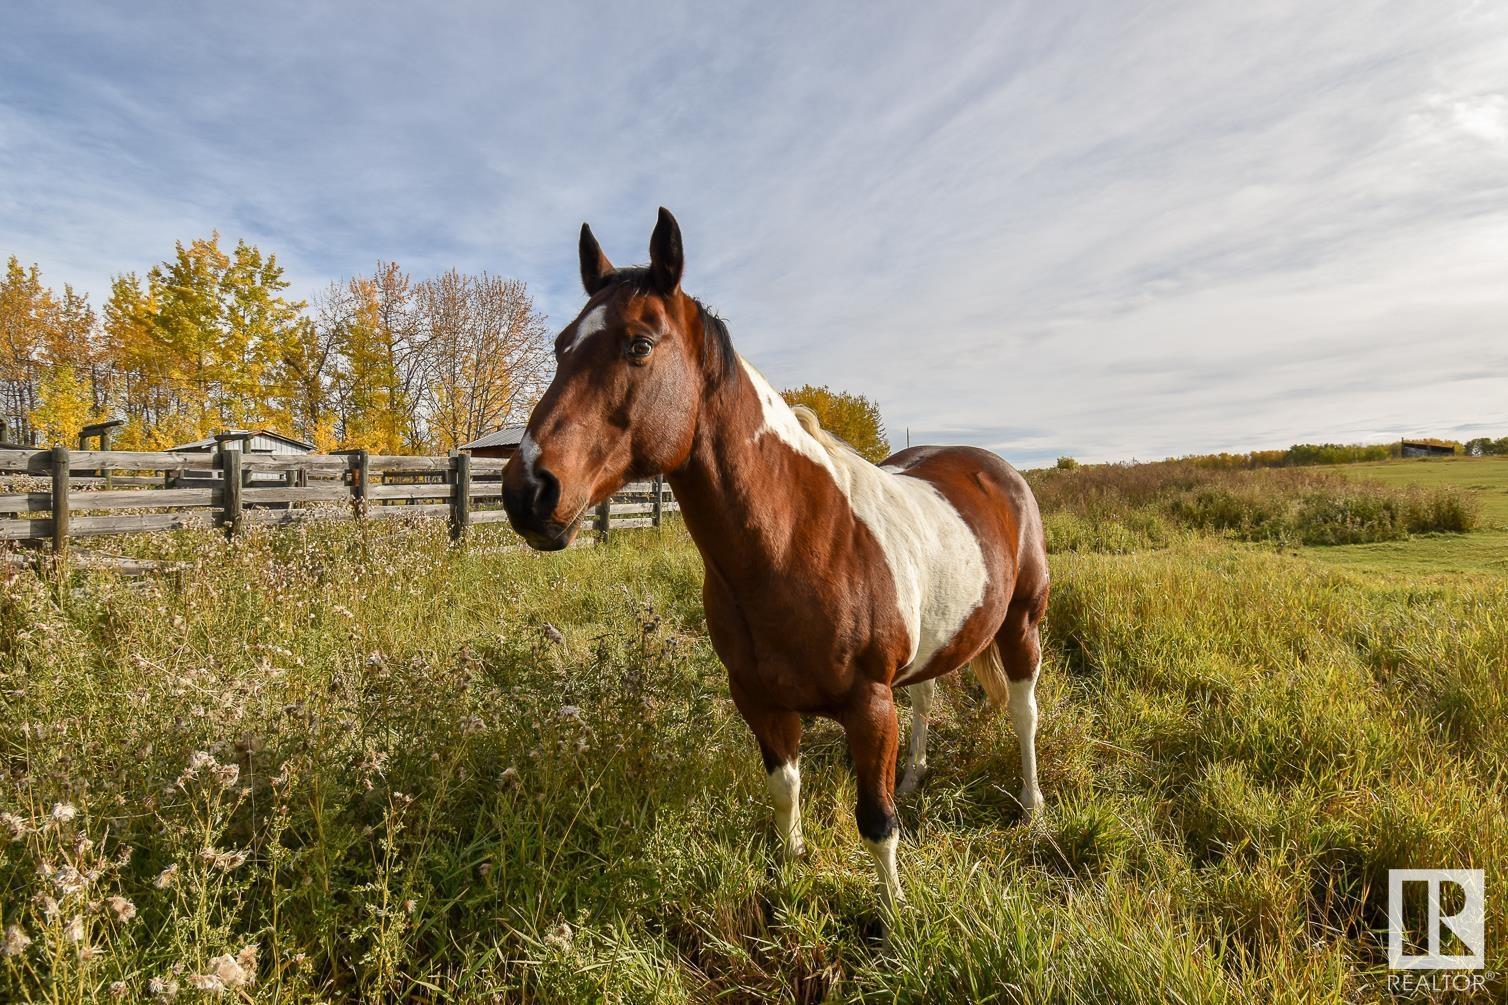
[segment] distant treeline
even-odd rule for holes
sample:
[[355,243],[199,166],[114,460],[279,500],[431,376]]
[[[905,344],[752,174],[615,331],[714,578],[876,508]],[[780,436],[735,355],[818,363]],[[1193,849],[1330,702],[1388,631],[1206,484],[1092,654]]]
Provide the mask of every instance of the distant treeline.
[[[1319,466],[1388,460],[1403,457],[1402,440],[1383,444],[1295,444],[1285,449],[1263,450],[1240,453],[1226,452],[1178,457],[1167,460],[1207,469],[1224,470]],[[1450,447],[1454,454],[1473,456],[1508,456],[1508,437],[1494,439],[1489,437],[1476,438],[1465,442],[1431,437],[1419,437],[1407,442]],[[1072,468],[1080,466],[1074,458],[1064,457],[1057,461],[1058,468]]]

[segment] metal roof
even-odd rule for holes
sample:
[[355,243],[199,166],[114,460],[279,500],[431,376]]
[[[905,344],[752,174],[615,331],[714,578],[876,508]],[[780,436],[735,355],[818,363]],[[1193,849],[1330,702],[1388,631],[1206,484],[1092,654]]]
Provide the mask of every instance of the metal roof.
[[467,450],[479,448],[511,446],[518,446],[521,442],[527,427],[520,425],[505,427],[484,435],[470,442],[464,444],[458,449]]
[[[218,439],[227,437],[245,440],[249,445],[252,452],[309,452],[314,448],[312,444],[267,429],[254,429],[246,430],[231,429],[223,431],[217,435],[168,447],[168,452],[187,452],[206,451],[215,449]],[[293,447],[295,451],[287,451],[279,447]]]

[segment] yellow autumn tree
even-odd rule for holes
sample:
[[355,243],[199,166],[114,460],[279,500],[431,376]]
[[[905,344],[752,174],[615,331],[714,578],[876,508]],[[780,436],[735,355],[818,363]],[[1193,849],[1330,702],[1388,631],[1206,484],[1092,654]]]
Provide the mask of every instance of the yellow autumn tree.
[[790,405],[803,405],[814,412],[824,428],[841,438],[855,449],[859,454],[872,462],[878,463],[892,452],[887,440],[878,405],[864,396],[809,384],[784,391],[783,396]]
[[64,364],[46,368],[40,381],[38,392],[39,404],[31,412],[30,419],[37,431],[39,445],[61,445],[70,446],[76,443],[79,432],[90,421],[94,410],[91,392],[87,383],[79,378],[73,366]]

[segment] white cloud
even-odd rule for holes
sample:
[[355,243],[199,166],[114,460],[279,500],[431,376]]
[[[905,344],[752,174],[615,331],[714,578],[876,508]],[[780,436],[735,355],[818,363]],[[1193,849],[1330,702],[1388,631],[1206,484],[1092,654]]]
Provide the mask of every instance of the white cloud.
[[218,228],[277,250],[305,291],[386,256],[422,272],[454,265],[522,276],[562,324],[576,308],[574,230],[589,218],[614,260],[642,258],[656,205],[671,205],[686,231],[689,287],[725,311],[741,349],[779,383],[829,382],[879,399],[892,430],[981,442],[1026,462],[1068,451],[1091,459],[1508,426],[1508,391],[1501,378],[1508,307],[1502,248],[1508,247],[1508,20],[1496,4],[1371,2],[1336,11],[1310,4],[1013,6],[790,8],[665,5],[651,18],[636,8],[426,11],[395,7],[176,12],[171,27],[139,13],[73,12],[68,24],[22,18],[0,49],[0,247],[39,261],[47,274],[103,292],[106,275],[165,257],[174,241]]

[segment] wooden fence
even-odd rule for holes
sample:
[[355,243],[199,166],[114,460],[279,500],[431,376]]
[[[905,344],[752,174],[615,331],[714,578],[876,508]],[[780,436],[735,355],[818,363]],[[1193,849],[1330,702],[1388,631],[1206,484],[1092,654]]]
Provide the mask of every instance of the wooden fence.
[[[58,447],[50,450],[0,449],[0,475],[26,475],[40,482],[28,491],[0,493],[0,541],[50,542],[54,551],[65,551],[70,538],[217,526],[232,534],[247,526],[285,524],[329,513],[332,506],[346,508],[358,519],[444,515],[458,540],[471,525],[507,521],[501,505],[503,460],[458,454],[446,457],[372,455],[363,450],[331,455],[260,454],[229,450],[211,453],[88,451]],[[660,525],[663,513],[679,509],[661,480],[630,484],[595,510],[591,525],[603,538],[614,529]]]

